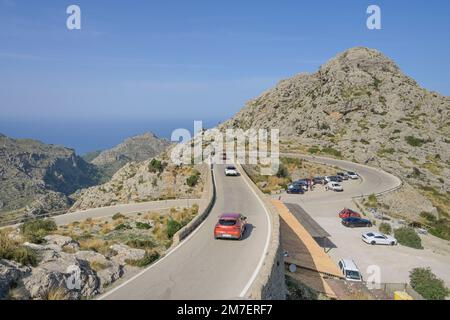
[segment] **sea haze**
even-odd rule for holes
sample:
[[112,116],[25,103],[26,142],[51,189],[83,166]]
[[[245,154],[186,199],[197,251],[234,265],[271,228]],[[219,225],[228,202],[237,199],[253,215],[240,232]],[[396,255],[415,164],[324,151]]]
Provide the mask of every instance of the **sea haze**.
[[150,131],[159,136],[170,140],[173,130],[180,128],[188,129],[192,134],[194,129],[194,120],[202,120],[204,128],[210,128],[215,126],[220,123],[224,119],[155,119],[143,117],[139,119],[89,120],[72,120],[12,119],[0,118],[0,133],[1,133],[13,138],[29,138],[41,141],[48,144],[62,145],[76,150],[77,154],[81,155],[92,151],[108,149],[115,146],[127,138],[132,136],[141,134]]

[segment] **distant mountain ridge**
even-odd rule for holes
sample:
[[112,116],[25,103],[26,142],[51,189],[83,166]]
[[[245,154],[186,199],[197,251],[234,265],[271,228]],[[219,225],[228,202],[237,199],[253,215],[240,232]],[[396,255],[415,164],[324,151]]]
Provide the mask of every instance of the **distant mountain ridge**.
[[126,164],[130,162],[142,162],[158,155],[167,149],[171,144],[168,140],[159,138],[154,133],[148,132],[141,135],[138,135],[128,138],[114,148],[107,150],[101,152],[90,161],[93,164],[103,169],[107,175],[111,177],[121,168]]
[[79,189],[95,185],[101,182],[101,175],[95,166],[86,162],[75,154],[74,150],[60,146],[50,145],[32,139],[13,139],[1,134],[0,141],[0,217],[1,220],[1,212],[13,211],[38,214],[61,209],[66,209],[71,203],[69,195]]

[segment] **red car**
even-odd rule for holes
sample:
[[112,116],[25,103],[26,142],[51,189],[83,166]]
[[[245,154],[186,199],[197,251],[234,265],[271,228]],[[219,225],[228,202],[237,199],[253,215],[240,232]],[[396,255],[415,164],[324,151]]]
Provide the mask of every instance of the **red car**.
[[361,218],[361,214],[358,213],[350,209],[346,208],[343,209],[343,210],[339,212],[339,216],[341,219],[352,218]]
[[215,227],[214,232],[214,239],[234,239],[241,240],[244,234],[246,226],[246,220],[247,218],[242,215],[238,213],[227,213],[220,216],[219,220]]

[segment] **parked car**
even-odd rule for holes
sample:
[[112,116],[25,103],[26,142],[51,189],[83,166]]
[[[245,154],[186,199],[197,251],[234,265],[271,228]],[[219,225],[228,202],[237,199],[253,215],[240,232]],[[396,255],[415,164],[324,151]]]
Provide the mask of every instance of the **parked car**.
[[355,180],[359,179],[359,177],[355,172],[349,171],[348,170],[347,175],[350,179]]
[[332,182],[337,182],[339,183],[343,181],[340,177],[336,176],[327,176],[326,175],[325,180],[327,183]]
[[304,191],[307,191],[308,189],[308,185],[307,181],[303,180],[299,180],[295,181],[289,185],[289,188],[300,187],[304,189]]
[[292,188],[288,188],[286,192],[289,194],[304,194],[305,192],[303,187],[301,186],[292,186]]
[[363,279],[361,274],[358,268],[353,260],[347,259],[341,259],[338,264],[339,267],[344,277],[347,281],[357,282],[361,282]]
[[394,237],[387,235],[375,232],[368,232],[362,234],[362,240],[367,243],[373,245],[392,245],[392,246],[397,244],[397,240]]
[[323,177],[314,177],[313,179],[313,183],[314,185],[318,184],[322,184],[322,185],[326,183],[325,178]]
[[340,192],[344,191],[343,186],[336,182],[329,182],[326,187],[328,191],[329,190],[332,190],[336,192]]
[[241,214],[237,213],[225,213],[220,216],[219,220],[215,226],[214,231],[214,239],[234,239],[241,240],[244,234],[246,226],[246,220],[248,219]]
[[350,217],[348,218],[342,219],[342,224],[347,227],[353,228],[358,227],[372,227],[372,222],[369,220],[361,218],[354,217]]
[[339,217],[342,219],[344,219],[352,217],[361,218],[361,214],[360,214],[357,212],[347,208],[345,208],[339,212]]
[[336,175],[343,180],[348,180],[349,178],[346,173],[342,172],[338,172]]
[[239,174],[236,168],[237,167],[231,166],[227,166],[225,169],[225,175],[228,176],[238,176]]

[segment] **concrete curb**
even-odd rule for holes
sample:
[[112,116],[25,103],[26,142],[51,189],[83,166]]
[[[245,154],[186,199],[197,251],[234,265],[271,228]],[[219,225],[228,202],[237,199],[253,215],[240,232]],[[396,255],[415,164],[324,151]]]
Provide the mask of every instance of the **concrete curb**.
[[239,164],[237,164],[243,178],[246,180],[262,201],[270,214],[271,239],[263,264],[259,273],[250,287],[246,298],[254,300],[285,300],[287,292],[284,275],[284,258],[280,238],[280,223],[278,213],[269,198],[264,194],[260,190],[253,182],[248,175],[244,167]]
[[177,232],[173,237],[173,242],[171,246],[168,251],[179,245],[179,243],[189,236],[208,216],[212,209],[215,203],[216,197],[216,189],[214,175],[212,168],[207,168],[207,179],[204,191],[202,198],[206,200],[199,208],[199,214],[188,224]]

